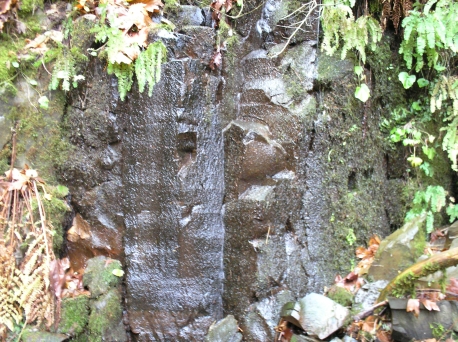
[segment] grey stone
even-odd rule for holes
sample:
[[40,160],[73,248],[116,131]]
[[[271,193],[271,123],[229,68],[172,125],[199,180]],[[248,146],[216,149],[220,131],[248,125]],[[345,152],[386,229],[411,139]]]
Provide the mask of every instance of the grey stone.
[[197,6],[182,5],[175,8],[168,13],[168,19],[175,25],[180,29],[185,26],[199,26],[204,24],[205,20],[204,16],[202,12],[202,9]]
[[280,316],[280,311],[284,304],[294,299],[291,291],[283,290],[273,296],[271,296],[251,305],[248,309],[248,313],[243,316],[243,335],[245,340],[262,342],[263,341],[270,341],[274,339],[274,330],[278,323]]
[[207,336],[205,338],[205,342],[239,342],[242,340],[242,336],[239,332],[237,322],[233,315],[228,315],[223,319],[215,323],[210,326]]
[[358,291],[355,296],[354,301],[354,306],[359,310],[363,311],[368,309],[372,307],[375,303],[380,294],[380,291],[385,288],[389,281],[385,280],[380,280],[378,281],[364,284]]
[[300,308],[300,315],[299,322],[302,328],[310,335],[318,336],[320,339],[324,339],[342,327],[344,323],[350,314],[350,311],[346,308],[326,297],[322,295],[314,293],[312,293],[299,300]]
[[413,339],[417,340],[421,340],[433,338],[432,329],[431,329],[435,324],[439,324],[448,329],[458,332],[458,302],[454,301],[437,301],[440,311],[427,311],[421,303],[420,315],[416,318],[412,312],[406,312],[407,300],[390,300],[390,304],[392,315],[392,336],[395,341],[408,342]]

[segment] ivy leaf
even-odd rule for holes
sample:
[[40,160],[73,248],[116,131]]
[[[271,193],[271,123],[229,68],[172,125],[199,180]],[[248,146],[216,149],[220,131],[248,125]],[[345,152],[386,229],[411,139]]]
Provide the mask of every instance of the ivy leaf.
[[355,91],[355,97],[360,100],[360,101],[365,102],[369,99],[370,95],[370,90],[367,85],[363,83],[361,86],[357,87]]
[[120,269],[114,269],[112,272],[112,274],[118,277],[122,277],[124,275],[124,271]]
[[422,108],[419,102],[420,101],[414,101],[412,104],[412,109],[416,110],[417,111],[421,110]]
[[406,72],[403,72],[399,73],[398,77],[402,84],[405,89],[409,89],[414,83],[416,79],[416,76],[414,75],[410,75]]
[[426,87],[429,83],[429,81],[423,78],[421,78],[417,80],[418,86],[421,88]]
[[360,66],[355,66],[354,69],[355,74],[359,76],[362,74],[363,70],[364,69]]
[[40,106],[40,108],[45,109],[45,110],[48,109],[49,103],[49,99],[45,96],[41,96],[38,100],[38,102]]
[[431,160],[433,159],[436,153],[435,149],[432,147],[423,146],[422,149],[423,153]]

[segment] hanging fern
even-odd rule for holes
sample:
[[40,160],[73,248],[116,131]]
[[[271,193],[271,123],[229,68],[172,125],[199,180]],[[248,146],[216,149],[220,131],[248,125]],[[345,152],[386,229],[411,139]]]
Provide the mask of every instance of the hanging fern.
[[77,82],[84,79],[84,76],[80,75],[77,75],[76,66],[76,58],[80,60],[87,60],[87,57],[83,55],[76,49],[72,49],[70,50],[66,47],[61,44],[57,49],[56,58],[52,73],[51,80],[49,85],[49,89],[54,90],[58,89],[58,88],[61,83],[63,91],[70,91],[70,85],[71,83],[75,89],[77,86]]
[[133,78],[134,68],[133,64],[117,63],[109,63],[107,70],[108,74],[113,74],[117,77],[118,81],[118,91],[121,99],[123,102],[127,94],[131,89],[133,82]]
[[366,57],[366,47],[369,46],[373,51],[380,40],[382,36],[382,31],[378,22],[370,16],[362,16],[355,20],[349,1],[341,2],[334,0],[326,0],[323,4],[323,8],[321,20],[324,33],[322,48],[328,55],[333,55],[340,47],[342,41],[341,58],[345,58],[349,50],[354,49],[358,51],[364,64]]
[[[410,15],[401,22],[404,29],[404,39],[401,44],[399,52],[403,54],[408,68],[412,68],[414,57],[416,62],[415,67],[417,73],[425,66],[425,54],[428,67],[438,67],[439,53],[445,50],[450,50],[455,53],[458,51],[458,25],[456,25],[456,19],[458,16],[458,3],[451,2],[444,0],[439,1],[435,0],[430,0],[424,7],[423,11],[414,10],[410,11]],[[435,11],[431,11],[431,6],[436,3]]]
[[139,87],[139,91],[143,93],[146,85],[148,85],[148,95],[152,97],[153,86],[160,80],[161,70],[161,66],[166,60],[166,48],[162,41],[157,41],[149,45],[147,49],[140,54],[138,58],[135,62],[135,72],[137,79]]

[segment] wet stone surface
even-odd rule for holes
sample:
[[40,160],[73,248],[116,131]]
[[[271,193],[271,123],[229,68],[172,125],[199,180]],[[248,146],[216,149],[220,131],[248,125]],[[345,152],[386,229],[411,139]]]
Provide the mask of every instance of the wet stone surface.
[[162,32],[159,36],[168,46],[168,62],[162,66],[162,80],[155,86],[152,98],[139,93],[136,84],[123,103],[118,99],[116,79],[106,76],[102,65],[91,61],[88,65],[90,76],[80,89],[71,93],[67,114],[74,151],[63,168],[62,182],[70,187],[74,209],[90,227],[90,243],[97,253],[120,259],[126,265],[125,303],[133,339],[139,341],[203,341],[211,325],[226,315],[233,315],[244,332],[245,341],[265,341],[271,338],[283,291],[295,300],[330,283],[337,273],[347,272],[354,255],[345,238],[351,230],[356,234],[357,243],[362,244],[374,233],[387,236],[393,215],[387,208],[387,197],[397,204],[396,189],[401,183],[391,178],[391,192],[381,191],[387,180],[387,163],[378,124],[380,114],[354,100],[353,63],[318,55],[316,43],[310,36],[302,35],[281,57],[269,58],[269,52],[279,48],[281,33],[272,28],[281,13],[280,1],[269,1],[263,6],[247,3],[247,10],[253,10],[252,15],[241,18],[234,29],[240,41],[226,53],[221,67],[213,71],[207,66],[214,52],[215,32],[202,21],[207,12],[191,7],[182,8],[183,13],[193,13],[192,22],[181,22],[177,36]]

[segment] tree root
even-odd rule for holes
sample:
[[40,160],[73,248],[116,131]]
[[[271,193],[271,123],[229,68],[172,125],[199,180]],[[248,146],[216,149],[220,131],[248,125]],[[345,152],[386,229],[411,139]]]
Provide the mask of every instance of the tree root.
[[427,259],[413,265],[405,270],[393,279],[391,281],[381,292],[376,302],[378,303],[385,301],[388,295],[394,290],[402,284],[406,285],[406,282],[413,282],[420,278],[428,275],[445,268],[457,265],[458,263],[458,247],[434,255]]

